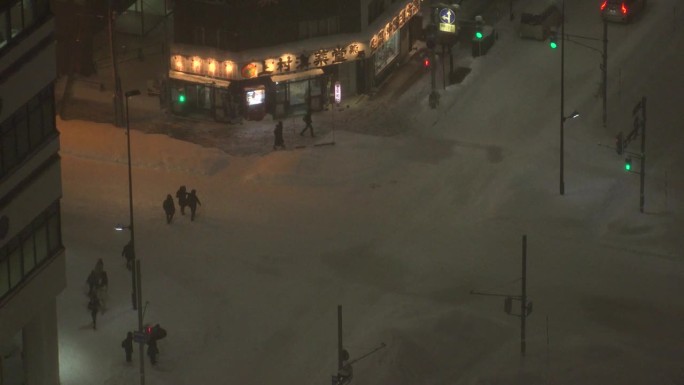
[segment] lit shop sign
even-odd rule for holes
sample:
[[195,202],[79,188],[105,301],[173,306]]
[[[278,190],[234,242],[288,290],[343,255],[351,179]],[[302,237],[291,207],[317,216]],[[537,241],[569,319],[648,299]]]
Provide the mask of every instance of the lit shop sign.
[[339,81],[336,81],[334,85],[334,99],[335,103],[339,104],[340,103],[342,98],[341,89],[341,85]]
[[249,79],[261,76],[280,75],[288,73],[322,67],[365,58],[367,48],[366,44],[354,42],[345,46],[338,46],[334,48],[317,50],[310,53],[303,53],[299,54],[289,53],[283,54],[279,57],[269,58],[262,60],[239,64],[231,61],[219,61],[212,58],[201,58],[196,56],[188,57],[181,55],[171,55],[171,68],[176,71],[219,78],[234,79]]
[[372,37],[370,43],[371,53],[373,53],[388,40],[407,22],[420,10],[420,6],[421,0],[413,0],[399,11],[397,15]]

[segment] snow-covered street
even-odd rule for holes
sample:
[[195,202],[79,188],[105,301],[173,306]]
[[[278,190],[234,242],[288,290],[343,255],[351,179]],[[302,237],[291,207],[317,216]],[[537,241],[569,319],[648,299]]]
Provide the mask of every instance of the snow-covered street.
[[[600,54],[567,41],[565,56],[565,114],[577,109],[582,116],[565,122],[565,195],[559,195],[559,127],[560,53],[543,42],[519,39],[515,22],[501,21],[498,41],[485,57],[458,59],[473,69],[464,82],[447,88],[436,111],[427,105],[430,82],[428,73],[398,99],[366,102],[336,117],[333,145],[238,156],[163,135],[131,131],[136,250],[141,262],[145,323],[162,325],[170,334],[159,343],[159,364],[152,368],[145,356],[145,384],[186,384],[303,385],[328,384],[337,367],[337,305],[344,306],[344,345],[354,360],[384,343],[388,346],[355,364],[353,384],[413,385],[418,384],[684,384],[684,236],[684,199],[682,96],[684,85],[684,10],[678,0],[650,0],[645,17],[631,25],[609,25],[609,127],[601,126],[601,99],[596,96]],[[63,385],[134,384],[139,382],[137,345],[132,364],[126,364],[120,344],[127,331],[137,329],[137,314],[131,307],[131,277],[120,254],[130,234],[114,231],[114,225],[128,222],[126,131],[112,125],[60,119],[63,188],[62,215],[68,286],[58,300],[61,379]],[[639,176],[623,171],[623,157],[598,143],[613,147],[615,134],[632,130],[632,108],[645,95],[648,101],[646,213],[639,213]],[[504,313],[503,298],[472,295],[470,290],[520,295],[521,237],[527,235],[527,297],[535,304],[527,322],[527,356],[520,357],[520,319]],[[600,37],[603,30],[596,0],[566,1],[567,33]],[[91,330],[85,280],[99,257],[109,275],[108,310],[98,317],[98,331]],[[195,222],[177,212],[171,225],[166,225],[161,202],[181,185],[196,189],[201,203]],[[320,142],[333,140],[329,130]],[[628,150],[638,152],[638,140]]]

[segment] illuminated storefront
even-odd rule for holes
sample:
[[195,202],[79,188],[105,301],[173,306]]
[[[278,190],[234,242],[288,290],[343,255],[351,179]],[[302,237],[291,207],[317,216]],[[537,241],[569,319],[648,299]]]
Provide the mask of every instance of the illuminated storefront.
[[[219,121],[229,121],[237,117],[260,120],[268,113],[281,117],[309,110],[322,110],[331,100],[334,82],[339,82],[348,96],[373,87],[379,77],[390,68],[389,64],[408,53],[409,42],[408,23],[419,11],[421,0],[407,0],[398,10],[379,21],[381,28],[370,28],[362,33],[328,36],[330,43],[320,43],[321,39],[297,42],[297,50],[285,44],[267,49],[242,51],[237,53],[180,44],[174,44],[171,49],[169,79],[171,90],[172,111],[179,113],[204,113]],[[271,56],[263,51],[276,53]],[[184,101],[178,100],[182,94]]]

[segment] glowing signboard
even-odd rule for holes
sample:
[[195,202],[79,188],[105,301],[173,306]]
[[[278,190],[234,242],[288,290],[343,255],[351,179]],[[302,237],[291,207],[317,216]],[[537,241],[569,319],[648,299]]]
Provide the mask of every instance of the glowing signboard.
[[341,96],[342,98],[341,91],[341,85],[339,81],[336,81],[334,85],[334,99],[335,103],[339,104],[341,101]]

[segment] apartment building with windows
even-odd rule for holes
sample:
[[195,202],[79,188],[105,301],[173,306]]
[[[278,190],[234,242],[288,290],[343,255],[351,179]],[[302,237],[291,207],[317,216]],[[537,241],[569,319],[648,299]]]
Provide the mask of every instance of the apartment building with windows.
[[48,0],[4,0],[0,6],[0,353],[0,379],[30,385],[59,385],[59,371],[56,296],[66,287],[65,252],[62,244],[60,214],[61,178],[58,132],[55,125],[55,111],[53,87],[56,74],[55,55],[54,20]]
[[169,57],[169,83],[172,111],[182,114],[200,113],[219,121],[228,120],[238,115],[257,120],[268,114],[278,117],[301,113],[306,110],[321,110],[335,95],[345,97],[368,91],[379,84],[396,66],[391,65],[408,55],[412,44],[421,34],[422,19],[419,13],[423,0],[176,0],[174,18],[174,38]]

